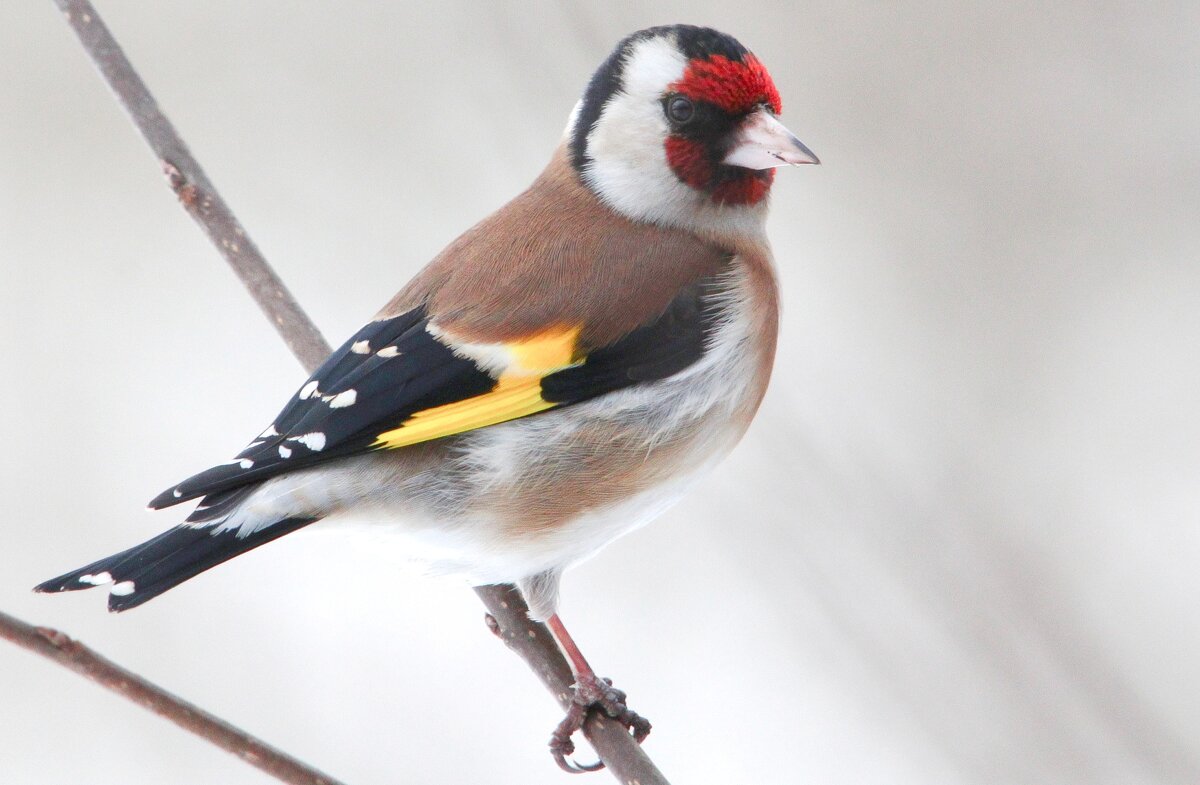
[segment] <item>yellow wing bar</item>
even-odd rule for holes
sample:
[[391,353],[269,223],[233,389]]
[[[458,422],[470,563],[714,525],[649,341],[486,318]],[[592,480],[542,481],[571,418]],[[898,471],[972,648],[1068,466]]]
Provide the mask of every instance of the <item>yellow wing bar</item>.
[[558,404],[545,401],[541,395],[540,377],[502,377],[496,388],[488,393],[416,413],[398,428],[380,434],[372,447],[392,449],[480,428],[533,414],[553,407]]
[[576,357],[579,327],[549,330],[531,338],[502,345],[511,358],[507,370],[501,374],[496,387],[487,393],[415,413],[399,427],[380,434],[371,446],[377,449],[393,449],[465,432],[534,414],[560,405],[542,399],[541,380],[543,376],[579,363],[581,359]]

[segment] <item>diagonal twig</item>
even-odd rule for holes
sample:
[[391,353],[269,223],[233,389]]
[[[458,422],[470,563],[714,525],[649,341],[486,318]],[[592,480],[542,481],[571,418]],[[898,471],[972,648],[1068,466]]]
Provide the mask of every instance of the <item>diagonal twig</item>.
[[[154,153],[179,200],[237,274],[297,359],[310,371],[315,370],[331,348],[256,247],[182,141],[88,0],[54,0],[110,88]],[[178,723],[287,782],[313,785],[335,781],[246,735],[225,737],[221,734],[241,732],[109,662],[57,631],[34,628],[0,613],[0,635],[70,667],[167,717],[174,710],[185,716],[203,716],[213,723],[203,728],[172,717]],[[524,660],[563,706],[569,705],[572,673],[545,625],[528,619],[526,604],[514,586],[482,586],[475,589],[487,608],[489,627]],[[582,730],[609,769],[623,784],[668,785],[667,780],[624,728],[593,711]],[[125,678],[146,691],[134,695],[117,688],[116,683]],[[280,774],[289,765],[307,779],[290,779]],[[46,643],[29,636],[29,629]],[[116,682],[111,675],[122,674]]]
[[161,164],[165,175],[185,208],[228,262],[298,360],[310,371],[330,353],[330,347],[273,270],[209,180],[151,94],[90,2],[86,0],[54,0],[107,84]]
[[338,781],[258,739],[99,655],[83,644],[56,630],[32,626],[0,611],[0,637],[26,649],[48,658],[94,681],[124,697],[194,733],[280,780],[291,785],[341,785]]

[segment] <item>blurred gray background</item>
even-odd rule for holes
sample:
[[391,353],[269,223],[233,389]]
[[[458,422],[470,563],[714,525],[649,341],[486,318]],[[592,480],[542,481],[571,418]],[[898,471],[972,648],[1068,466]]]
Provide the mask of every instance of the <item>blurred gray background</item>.
[[[770,227],[785,292],[785,322],[774,382],[755,427],[715,477],[654,525],[626,538],[568,576],[563,614],[590,657],[657,724],[648,749],[675,783],[1167,784],[1200,782],[1200,219],[1200,5],[1189,3],[922,4],[714,2],[547,4],[209,1],[160,3],[106,0],[99,9],[233,208],[331,340],[341,341],[451,238],[522,189],[543,166],[589,73],[623,34],[651,24],[690,21],[732,32],[768,64],[785,99],[784,119],[826,164],[779,173]],[[229,455],[264,424],[304,375],[164,185],[156,166],[48,1],[0,3],[0,315],[3,544],[0,548],[0,609],[78,635],[101,652],[351,783],[564,783],[543,749],[559,711],[521,663],[486,633],[478,600],[459,584],[404,576],[362,544],[318,535],[289,537],[194,580],[132,614],[108,616],[101,595],[32,596],[33,583],[156,534],[180,515],[140,511],[161,487]],[[0,646],[0,781],[6,783],[268,783],[266,776],[71,674],[11,646]]]

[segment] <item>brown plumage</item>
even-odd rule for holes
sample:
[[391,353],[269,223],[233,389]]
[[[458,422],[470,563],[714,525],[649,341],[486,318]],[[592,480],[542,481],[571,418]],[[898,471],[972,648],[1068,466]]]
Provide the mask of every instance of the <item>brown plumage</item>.
[[734,248],[701,238],[691,231],[634,221],[605,206],[582,182],[568,161],[566,145],[559,146],[548,166],[529,188],[451,243],[383,308],[376,318],[394,317],[424,304],[439,326],[470,343],[515,341],[555,324],[582,325],[581,344],[587,349],[608,345],[658,316],[685,285],[717,272],[727,265]]
[[649,729],[589,667],[555,613],[561,572],[662,512],[733,447],[748,427],[767,388],[776,346],[779,298],[764,225],[774,166],[818,161],[778,120],[781,100],[763,65],[735,40],[713,30],[679,25],[640,31],[624,39],[594,75],[547,167],[527,190],[454,241],[315,372],[264,431],[235,458],[183,481],[152,500],[154,509],[201,498],[186,522],[146,543],[46,582],[40,591],[67,591],[111,583],[110,610],[129,609],[230,558],[307,525],[336,526],[352,518],[393,535],[403,554],[476,583],[518,583],[536,617],[546,619],[578,677],[575,704],[552,738],[555,757],[566,769],[571,734],[596,702],[642,737]]

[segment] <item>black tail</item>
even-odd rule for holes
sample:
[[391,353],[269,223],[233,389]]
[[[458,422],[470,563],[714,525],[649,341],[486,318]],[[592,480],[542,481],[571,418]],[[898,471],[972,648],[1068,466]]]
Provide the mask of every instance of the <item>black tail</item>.
[[180,525],[140,545],[45,582],[35,587],[36,592],[74,591],[111,583],[108,607],[110,611],[119,612],[135,607],[218,564],[314,522],[316,518],[292,518],[279,521],[240,538],[236,529],[219,531],[220,526],[211,524],[199,526]]

